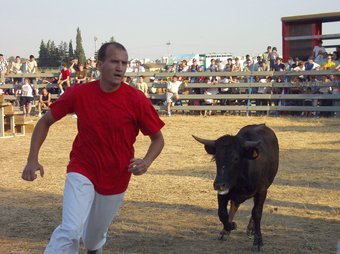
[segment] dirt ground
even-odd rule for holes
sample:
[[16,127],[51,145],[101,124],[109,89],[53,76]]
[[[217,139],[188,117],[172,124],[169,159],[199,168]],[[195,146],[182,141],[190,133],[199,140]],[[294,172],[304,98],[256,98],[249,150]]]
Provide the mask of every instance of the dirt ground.
[[[280,146],[280,163],[278,175],[270,188],[264,209],[262,221],[262,230],[264,242],[263,253],[335,253],[337,243],[340,239],[340,119],[306,118],[218,116],[207,117],[176,115],[170,118],[162,117],[166,124],[163,130],[166,145],[162,153],[145,175],[132,178],[126,197],[118,216],[110,228],[105,253],[203,253],[251,253],[252,239],[248,238],[245,231],[253,201],[249,200],[242,204],[235,218],[239,228],[232,233],[226,241],[215,240],[222,226],[218,219],[216,195],[212,185],[215,171],[215,166],[200,144],[193,140],[191,134],[210,139],[214,139],[225,134],[235,134],[244,124],[265,123],[275,131],[278,137]],[[21,137],[0,139],[0,179],[1,183],[0,192],[0,254],[17,254],[42,253],[54,228],[58,225],[61,219],[62,194],[65,177],[65,170],[72,141],[76,133],[76,120],[68,116],[53,126],[41,150],[40,161],[45,166],[45,177],[32,182],[21,181],[21,173],[27,158],[31,134]],[[135,145],[137,156],[143,156],[149,143],[149,138],[140,135]],[[83,246],[80,253],[85,253]]]

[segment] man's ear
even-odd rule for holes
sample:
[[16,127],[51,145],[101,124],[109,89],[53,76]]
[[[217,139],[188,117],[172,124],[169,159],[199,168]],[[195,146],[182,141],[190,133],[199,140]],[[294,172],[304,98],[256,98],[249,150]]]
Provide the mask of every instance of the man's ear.
[[211,155],[215,155],[216,151],[216,150],[215,146],[211,146],[205,145],[204,147],[207,153]]

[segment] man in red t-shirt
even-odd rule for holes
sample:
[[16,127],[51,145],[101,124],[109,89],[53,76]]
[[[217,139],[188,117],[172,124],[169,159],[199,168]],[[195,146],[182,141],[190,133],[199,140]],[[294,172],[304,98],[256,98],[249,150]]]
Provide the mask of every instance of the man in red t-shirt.
[[60,94],[61,96],[64,92],[64,88],[63,84],[66,84],[68,88],[69,86],[70,88],[70,72],[67,67],[66,64],[62,64],[62,69],[59,76],[58,83],[60,91]]
[[[36,178],[36,171],[40,171],[40,175],[43,176],[44,170],[38,159],[39,150],[48,133],[49,127],[67,114],[75,112],[78,116],[77,120],[78,132],[73,144],[67,171],[64,193],[62,223],[54,231],[44,253],[78,253],[81,238],[89,253],[101,253],[102,248],[106,241],[107,231],[120,205],[132,174],[141,175],[145,173],[153,161],[163,149],[164,141],[161,129],[164,125],[151,103],[142,92],[128,85],[122,81],[127,67],[128,55],[124,46],[116,42],[104,43],[98,53],[98,67],[101,73],[100,80],[73,87],[69,89],[55,102],[50,106],[50,110],[39,120],[32,135],[30,151],[22,176],[23,180],[32,181]],[[134,158],[134,150],[133,146],[139,131],[150,137],[151,142],[144,158]]]

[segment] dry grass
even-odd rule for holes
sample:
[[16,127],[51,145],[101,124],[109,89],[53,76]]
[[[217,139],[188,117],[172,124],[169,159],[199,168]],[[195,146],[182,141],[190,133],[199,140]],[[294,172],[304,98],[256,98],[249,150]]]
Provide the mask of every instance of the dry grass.
[[[316,119],[219,116],[205,118],[175,115],[171,118],[164,118],[166,125],[163,131],[166,142],[166,148],[145,176],[133,177],[124,203],[116,220],[111,226],[105,253],[248,253],[253,241],[246,236],[245,231],[253,201],[247,201],[242,205],[235,219],[238,225],[238,230],[233,232],[227,241],[221,242],[214,240],[222,227],[218,219],[216,210],[217,206],[216,194],[212,187],[215,167],[201,145],[192,139],[191,134],[213,139],[226,133],[235,134],[239,128],[247,124],[258,123],[265,123],[276,131],[281,148],[279,173],[269,191],[263,214],[262,227],[265,245],[262,253],[335,253],[336,244],[340,237],[340,173],[339,169],[340,123],[339,119]],[[62,195],[66,166],[71,145],[76,132],[75,120],[70,117],[66,117],[51,128],[50,133],[42,148],[40,160],[45,167],[45,177],[30,183],[20,180],[21,172],[26,160],[29,147],[30,135],[8,139],[0,139],[1,182],[0,237],[0,254],[10,253],[15,254],[42,253],[52,231],[60,223]],[[138,156],[142,156],[150,142],[147,137],[140,136],[135,146]]]

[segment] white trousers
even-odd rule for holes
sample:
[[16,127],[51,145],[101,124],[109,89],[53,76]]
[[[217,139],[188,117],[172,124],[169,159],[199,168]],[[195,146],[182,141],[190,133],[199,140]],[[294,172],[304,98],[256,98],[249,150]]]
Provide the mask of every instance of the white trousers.
[[87,250],[96,250],[101,248],[105,243],[108,229],[120,206],[123,200],[124,193],[113,195],[101,195],[96,192],[93,185],[89,179],[82,175],[77,173],[68,173],[65,184],[63,203],[62,222],[53,232],[49,243],[45,250],[44,254],[78,254],[80,242],[82,240]]

